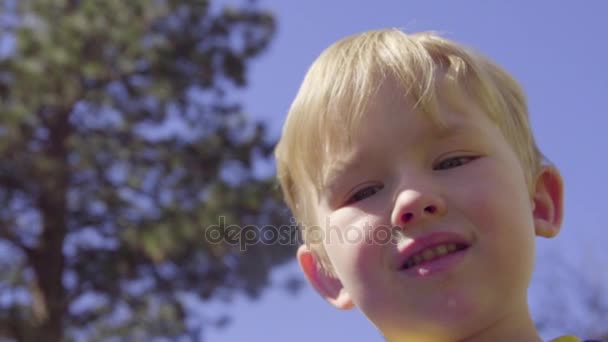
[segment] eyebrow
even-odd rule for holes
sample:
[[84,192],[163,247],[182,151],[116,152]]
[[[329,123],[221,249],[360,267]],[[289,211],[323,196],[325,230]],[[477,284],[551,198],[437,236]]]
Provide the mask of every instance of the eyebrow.
[[355,156],[350,158],[346,158],[332,162],[332,164],[324,175],[321,184],[321,190],[327,190],[332,191],[336,186],[337,180],[343,176],[347,171],[352,169],[359,168],[362,166],[363,161],[359,156]]
[[[431,122],[431,126],[424,131],[422,137],[417,140],[416,143],[430,141],[443,140],[452,137],[473,132],[482,132],[475,120],[459,120],[453,121],[444,118],[440,118],[435,123],[433,119],[429,119]],[[468,116],[468,111],[458,111],[450,113],[448,117],[452,115],[459,116]]]
[[432,130],[431,128],[432,135],[429,135],[430,139],[425,136],[426,139],[421,140],[439,140],[444,139],[461,134],[467,130],[469,130],[474,127],[470,125],[444,123],[446,124],[434,124]]

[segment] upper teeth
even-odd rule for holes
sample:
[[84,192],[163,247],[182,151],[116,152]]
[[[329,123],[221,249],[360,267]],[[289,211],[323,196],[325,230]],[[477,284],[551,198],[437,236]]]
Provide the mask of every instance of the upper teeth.
[[446,244],[438,245],[424,250],[417,254],[409,258],[405,264],[405,269],[416,265],[424,261],[428,261],[442,256],[446,254],[454,251],[457,249],[457,245],[454,243],[448,243]]

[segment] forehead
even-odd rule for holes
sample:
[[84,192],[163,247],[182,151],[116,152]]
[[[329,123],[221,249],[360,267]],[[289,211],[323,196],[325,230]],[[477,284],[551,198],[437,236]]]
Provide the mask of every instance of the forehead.
[[300,107],[308,110],[301,115],[303,124],[293,131],[298,132],[302,154],[303,170],[319,194],[327,182],[333,165],[343,165],[343,160],[348,159],[348,151],[353,147],[353,139],[368,129],[369,124],[378,114],[387,109],[401,108],[398,114],[415,113],[425,119],[434,135],[440,135],[450,131],[452,126],[446,113],[457,113],[463,116],[470,112],[467,106],[471,103],[485,107],[482,103],[477,103],[481,95],[470,89],[466,77],[456,77],[445,71],[437,70],[426,77],[421,76],[412,84],[411,80],[403,80],[398,73],[379,70],[369,71],[358,82],[341,82],[341,84],[351,84],[360,85],[340,88],[340,91],[328,91],[322,87],[315,88],[314,94],[308,94],[311,101]]
[[344,172],[350,169],[358,169],[371,163],[380,162],[387,155],[375,147],[377,141],[398,137],[395,141],[406,150],[413,148],[421,148],[427,145],[461,136],[478,136],[483,133],[484,126],[480,124],[484,117],[479,107],[471,100],[456,90],[442,91],[436,94],[433,101],[427,101],[426,106],[418,105],[410,98],[404,96],[397,86],[390,82],[385,82],[369,101],[366,109],[362,114],[356,126],[349,132],[344,132],[349,137],[340,144],[327,145],[328,150],[322,163],[323,177],[320,188],[325,188]]

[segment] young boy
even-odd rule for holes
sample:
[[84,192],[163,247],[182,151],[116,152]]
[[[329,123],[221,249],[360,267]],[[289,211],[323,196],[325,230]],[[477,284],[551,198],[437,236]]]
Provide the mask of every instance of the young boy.
[[[524,94],[516,82],[502,69],[478,54],[432,33],[408,34],[392,29],[364,33],[346,38],[329,47],[311,66],[291,107],[276,152],[278,175],[286,201],[303,229],[304,245],[299,248],[297,258],[309,282],[331,304],[340,309],[359,308],[389,342],[408,341],[541,341],[527,307],[527,289],[532,275],[536,236],[553,237],[559,232],[563,211],[563,184],[558,170],[545,163],[531,133]],[[572,336],[565,336],[555,341],[580,341]]]

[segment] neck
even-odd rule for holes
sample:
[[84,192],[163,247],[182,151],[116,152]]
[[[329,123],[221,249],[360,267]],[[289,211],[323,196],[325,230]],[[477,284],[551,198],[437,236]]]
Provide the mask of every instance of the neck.
[[465,337],[458,337],[444,335],[440,336],[410,336],[404,340],[403,336],[397,337],[395,336],[391,337],[385,336],[387,342],[401,342],[405,341],[428,342],[452,342],[456,341],[461,342],[485,342],[489,341],[496,342],[543,342],[537,331],[526,305],[518,309],[505,312],[504,314],[488,324],[482,329],[470,333]]
[[495,321],[490,325],[470,336],[460,341],[462,342],[478,342],[482,341],[507,342],[517,341],[520,342],[543,342],[537,330],[527,308],[520,310],[515,310],[507,313]]

